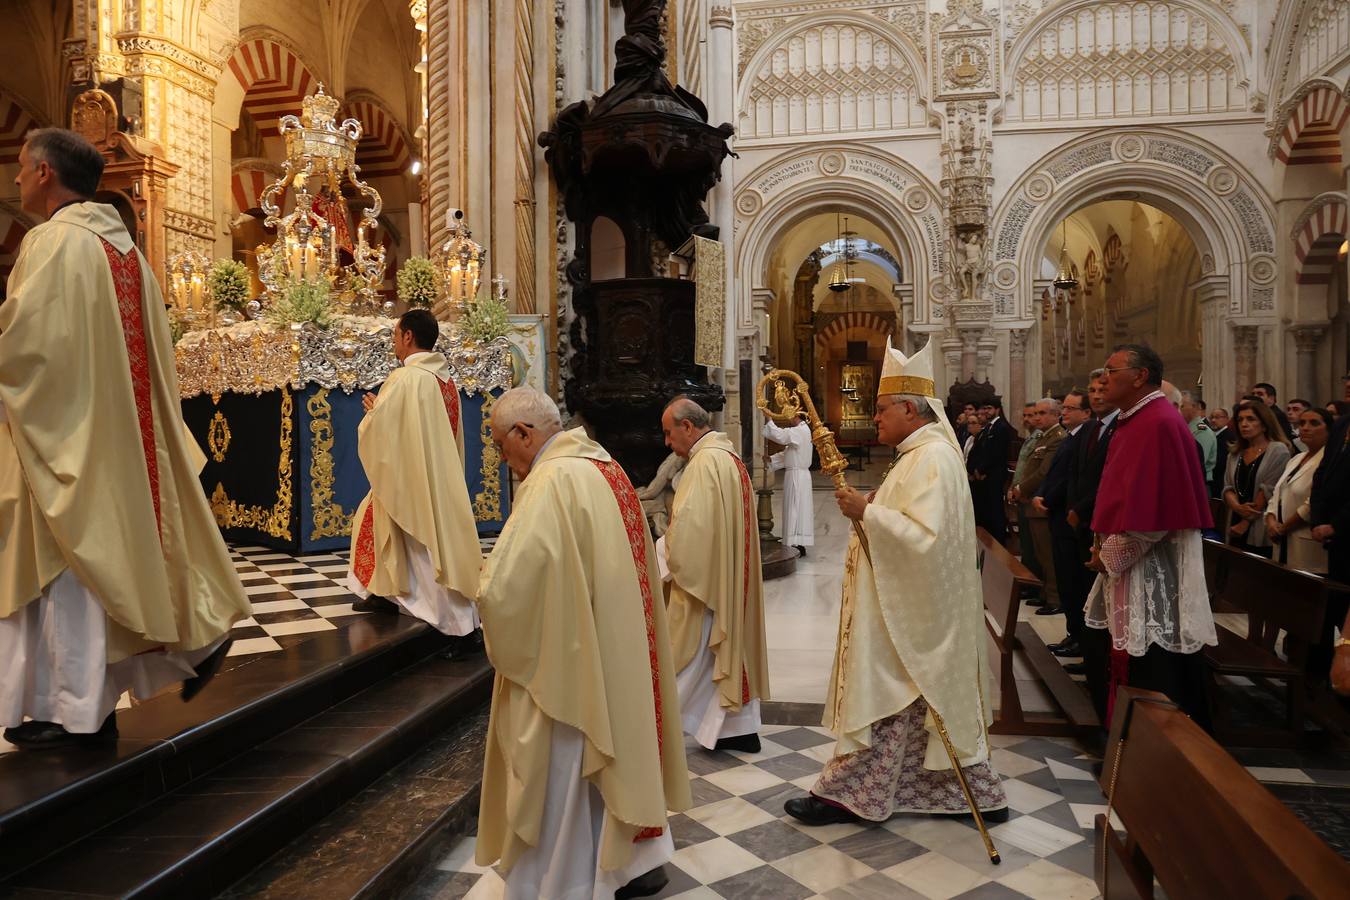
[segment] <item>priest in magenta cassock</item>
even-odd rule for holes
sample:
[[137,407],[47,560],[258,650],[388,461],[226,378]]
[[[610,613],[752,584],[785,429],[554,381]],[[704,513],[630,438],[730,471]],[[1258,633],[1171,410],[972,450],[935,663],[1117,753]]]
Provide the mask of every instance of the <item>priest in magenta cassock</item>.
[[1161,391],[1163,364],[1156,352],[1142,345],[1127,344],[1117,347],[1106,362],[1106,401],[1120,409],[1104,468],[1091,525],[1100,547],[1094,550],[1092,564],[1099,572],[1084,609],[1086,626],[1109,631],[1112,646],[1109,709],[1118,685],[1126,684],[1165,693],[1203,727],[1209,726],[1200,649],[1218,643],[1204,572],[1201,530],[1213,525],[1206,484],[1194,440],[1185,421]]
[[580,428],[563,432],[554,401],[529,386],[504,392],[491,409],[491,437],[521,484],[508,521],[483,570],[478,596],[488,656],[496,671],[484,765],[476,853],[480,866],[500,861],[507,900],[574,900],[645,896],[660,891],[668,879],[660,868],[675,852],[666,813],[691,806],[674,673],[655,553],[641,505],[623,469]]
[[770,456],[769,465],[772,470],[784,471],[782,508],[783,528],[783,543],[796,549],[804,557],[807,547],[814,545],[814,516],[812,486],[810,471],[813,455],[810,427],[802,416],[792,425],[783,428],[767,417],[763,429],[764,438],[784,446],[783,450]]
[[987,727],[992,720],[985,649],[985,623],[970,491],[962,454],[934,390],[930,342],[911,359],[888,346],[879,385],[875,421],[880,442],[896,448],[896,456],[875,493],[866,496],[849,488],[835,493],[844,516],[861,524],[870,546],[870,563],[856,534],[851,538],[846,559],[838,641],[823,723],[837,737],[836,751],[807,797],[787,800],[785,811],[808,825],[885,820],[895,813],[970,814],[967,804],[931,711],[942,717],[978,806],[989,820],[1006,820],[1007,797],[990,758]]
[[709,413],[689,398],[677,398],[663,411],[662,426],[668,447],[688,460],[676,489],[669,526],[658,547],[664,553],[668,572],[667,599],[684,731],[706,748],[759,752],[760,700],[769,700],[769,689],[758,531],[748,472],[725,434],[711,430]]
[[115,705],[125,689],[143,700],[178,680],[188,700],[214,675],[228,651],[231,626],[249,615],[249,605],[203,493],[182,416],[172,340],[158,283],[113,206],[93,202],[104,164],[99,151],[74,132],[54,128],[30,132],[20,154],[17,182],[24,209],[47,220],[25,236],[0,312],[0,720],[7,740],[24,749],[116,738]]
[[[366,414],[358,429],[358,452],[372,489],[354,513],[348,587],[363,600],[352,607],[359,611],[402,611],[424,621],[448,636],[471,638],[480,624],[474,605],[482,557],[463,468],[464,450],[458,391],[443,355],[433,351],[440,328],[431,312],[416,308],[403,314],[394,331],[394,352],[403,365],[391,372],[378,395],[365,395]],[[472,641],[461,641],[454,652],[469,652]]]

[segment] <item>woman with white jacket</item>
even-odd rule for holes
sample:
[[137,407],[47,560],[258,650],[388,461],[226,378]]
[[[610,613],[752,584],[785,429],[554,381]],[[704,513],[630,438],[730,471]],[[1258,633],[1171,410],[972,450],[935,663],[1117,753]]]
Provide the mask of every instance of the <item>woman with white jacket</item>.
[[1307,409],[1299,416],[1298,427],[1300,440],[1308,448],[1290,459],[1277,483],[1265,517],[1267,535],[1275,547],[1274,560],[1293,568],[1319,574],[1327,573],[1327,554],[1321,543],[1312,538],[1309,522],[1313,476],[1321,461],[1331,422],[1331,416],[1325,409]]

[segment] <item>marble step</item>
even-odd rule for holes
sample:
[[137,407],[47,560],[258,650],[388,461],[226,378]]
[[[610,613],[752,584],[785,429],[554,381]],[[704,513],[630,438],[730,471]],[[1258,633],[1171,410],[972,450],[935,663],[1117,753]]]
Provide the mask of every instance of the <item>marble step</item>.
[[217,767],[444,647],[445,639],[423,623],[403,616],[368,616],[275,653],[249,658],[236,657],[196,699],[185,705],[174,692],[118,713],[119,740],[108,745],[33,752],[18,751],[0,755],[0,881],[49,854],[192,782]]
[[339,898],[398,898],[449,852],[461,836],[475,830],[489,712],[485,705],[432,739],[424,747],[274,855],[271,859],[220,895],[219,900],[332,900]]
[[64,896],[138,898],[161,897],[208,897],[218,894],[447,728],[473,714],[488,700],[492,672],[482,654],[466,660],[448,661],[432,656],[393,674],[169,792],[148,805],[57,852],[0,885],[0,895],[19,898]]

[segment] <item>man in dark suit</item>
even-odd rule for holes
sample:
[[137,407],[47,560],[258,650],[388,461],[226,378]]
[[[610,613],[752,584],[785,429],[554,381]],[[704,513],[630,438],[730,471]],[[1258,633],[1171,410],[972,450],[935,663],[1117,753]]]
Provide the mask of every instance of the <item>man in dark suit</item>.
[[[1070,460],[1066,521],[1074,530],[1081,564],[1077,570],[1073,591],[1085,601],[1095,579],[1095,573],[1086,567],[1091,555],[1093,540],[1091,525],[1098,490],[1119,411],[1106,401],[1106,373],[1102,368],[1091,372],[1088,395],[1090,407],[1097,418],[1086,425],[1080,433],[1079,450]],[[1101,720],[1105,724],[1109,676],[1109,632],[1102,629],[1082,628],[1079,635],[1079,648],[1084,662],[1065,666],[1068,672],[1086,674],[1089,692]]]
[[977,526],[984,528],[1000,544],[1005,544],[1007,529],[1004,502],[1009,456],[1013,430],[1003,417],[1001,398],[997,396],[981,405],[978,411],[984,425],[975,442],[968,459],[968,472],[971,479],[971,488]]
[[[1350,416],[1342,416],[1335,421],[1323,453],[1323,458],[1314,475],[1310,499],[1312,538],[1323,541],[1327,549],[1328,578],[1350,584]],[[1348,652],[1343,650],[1333,651],[1331,626],[1343,624],[1347,611],[1347,599],[1342,595],[1329,604],[1324,639],[1310,649],[1308,663],[1311,671],[1323,673],[1329,669],[1333,652]]]
[[1216,461],[1212,477],[1209,483],[1211,497],[1222,497],[1223,483],[1230,443],[1234,440],[1235,436],[1230,427],[1230,415],[1228,409],[1222,406],[1217,406],[1208,412],[1208,420],[1217,442]]
[[1079,595],[1084,581],[1081,574],[1085,569],[1075,529],[1067,522],[1069,486],[1073,458],[1077,456],[1089,429],[1094,427],[1087,393],[1076,389],[1068,392],[1061,406],[1061,423],[1068,434],[1059,445],[1037,495],[1031,504],[1046,515],[1050,533],[1052,558],[1057,580],[1060,605],[1065,615],[1067,634],[1065,640],[1051,648],[1059,656],[1079,656],[1079,638],[1083,629],[1085,592]]
[[1291,443],[1296,437],[1296,433],[1284,411],[1277,402],[1277,395],[1275,387],[1269,383],[1262,382],[1254,385],[1250,394],[1267,405],[1271,410],[1281,428]]

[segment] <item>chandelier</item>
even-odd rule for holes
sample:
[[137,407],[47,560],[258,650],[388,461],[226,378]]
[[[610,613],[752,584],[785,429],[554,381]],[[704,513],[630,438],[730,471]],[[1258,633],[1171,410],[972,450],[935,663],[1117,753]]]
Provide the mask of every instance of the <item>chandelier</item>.
[[843,217],[843,225],[839,226],[839,219],[837,215],[837,238],[836,245],[843,244],[842,250],[838,250],[842,264],[837,261],[833,269],[828,286],[829,291],[840,293],[850,290],[852,282],[848,266],[854,257],[854,253],[851,241],[852,232],[847,229],[847,217]]
[[[266,214],[263,226],[276,229],[276,237],[271,246],[262,245],[257,249],[258,276],[269,299],[274,299],[296,281],[325,282],[349,309],[359,300],[365,306],[376,308],[385,268],[385,248],[370,246],[367,239],[376,227],[383,203],[377,191],[359,179],[354,154],[363,129],[359,121],[349,118],[338,125],[334,123],[340,101],[325,94],[320,84],[316,93],[303,99],[301,116],[287,115],[280,119],[280,131],[285,140],[287,156],[280,176],[265,191],[259,203]],[[354,241],[350,233],[343,188],[349,186],[366,200]],[[291,211],[283,216],[282,211],[288,187],[295,197]],[[343,252],[350,254],[350,263],[344,263]]]

